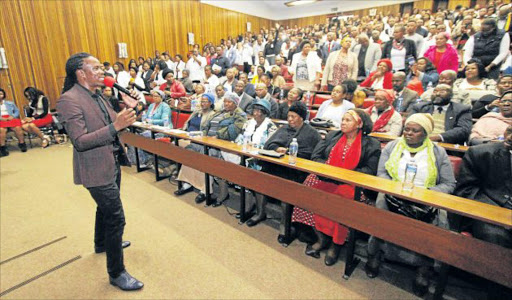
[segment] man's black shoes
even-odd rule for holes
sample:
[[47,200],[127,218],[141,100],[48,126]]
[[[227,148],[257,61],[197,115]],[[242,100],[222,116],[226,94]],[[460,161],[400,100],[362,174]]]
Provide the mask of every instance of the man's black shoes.
[[132,291],[142,289],[144,285],[142,282],[131,276],[128,272],[124,271],[116,278],[109,277],[110,284],[114,286],[118,287],[122,290],[127,291]]
[[[106,251],[105,248],[106,247],[95,247],[95,253],[102,253]],[[131,244],[131,242],[129,241],[123,241],[122,244],[122,248],[126,248],[130,246]]]

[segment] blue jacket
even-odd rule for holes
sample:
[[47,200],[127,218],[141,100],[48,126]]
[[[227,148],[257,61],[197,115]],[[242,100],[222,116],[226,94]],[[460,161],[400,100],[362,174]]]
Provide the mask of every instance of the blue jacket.
[[[4,100],[4,104],[6,105],[8,115],[14,118],[19,118],[20,114],[19,110],[15,104],[14,102],[10,101]],[[5,114],[4,110],[3,112],[2,110],[2,114]]]
[[171,110],[168,104],[164,102],[161,102],[152,116],[150,118],[149,114],[153,109],[156,103],[152,103],[144,114],[144,117],[151,119],[151,124],[162,126],[164,125],[165,118],[166,119],[167,119],[169,123],[169,128],[172,128],[171,114]]

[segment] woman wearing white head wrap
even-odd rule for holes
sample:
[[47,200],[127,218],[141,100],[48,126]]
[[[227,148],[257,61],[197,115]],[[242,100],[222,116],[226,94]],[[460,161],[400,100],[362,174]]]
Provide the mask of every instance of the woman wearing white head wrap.
[[[451,163],[444,149],[431,141],[428,137],[434,127],[434,121],[430,114],[417,113],[409,117],[406,121],[402,137],[388,144],[383,150],[379,162],[377,176],[400,182],[404,181],[406,165],[409,161],[414,160],[418,167],[414,182],[415,187],[426,188],[446,193],[452,193],[456,184]],[[365,268],[368,277],[373,278],[378,275],[381,256],[384,254],[387,259],[409,264],[418,267],[417,275],[413,283],[413,291],[421,297],[428,289],[430,271],[434,261],[424,256],[385,242],[373,236],[369,239],[368,249],[369,258]],[[407,201],[384,194],[379,194],[375,207],[387,210],[442,227],[447,227],[447,216],[446,211]]]

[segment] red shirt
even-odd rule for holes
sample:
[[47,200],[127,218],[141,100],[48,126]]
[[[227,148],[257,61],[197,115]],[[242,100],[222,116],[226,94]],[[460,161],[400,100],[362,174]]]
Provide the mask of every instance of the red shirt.
[[432,62],[436,68],[437,69],[439,69],[439,64],[443,55],[444,55],[444,52],[440,52],[436,50],[434,58],[434,61]]
[[186,93],[185,89],[182,83],[177,80],[174,80],[174,81],[170,87],[169,89],[168,86],[168,82],[165,83],[160,86],[160,90],[164,92],[168,89],[171,93],[171,98],[178,98],[183,97],[187,94]]

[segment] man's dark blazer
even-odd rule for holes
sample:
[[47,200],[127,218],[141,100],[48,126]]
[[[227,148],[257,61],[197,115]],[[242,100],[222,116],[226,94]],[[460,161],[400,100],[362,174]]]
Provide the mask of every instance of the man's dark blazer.
[[229,69],[231,67],[228,59],[224,56],[221,56],[218,58],[211,59],[211,66],[213,67],[214,63],[215,64],[222,68],[218,76],[218,77],[225,76],[227,69]]
[[[446,112],[445,121],[445,132],[441,134],[444,142],[455,144],[463,144],[468,140],[472,127],[471,107],[458,103],[450,102],[450,103]],[[414,105],[411,110],[410,115],[417,113],[427,113],[432,114],[434,111],[434,104],[431,102],[422,102]]]
[[254,98],[256,94],[255,91],[255,86],[253,84],[249,83],[248,83],[245,88],[244,90],[244,94],[245,93],[249,95]]
[[252,103],[254,100],[255,99],[251,96],[244,92],[240,101],[239,106],[243,111],[247,113],[248,112],[247,109]]
[[[73,163],[74,183],[83,185],[87,188],[92,187],[103,186],[115,182],[115,177],[116,165],[113,153],[113,145],[117,134],[106,119],[97,102],[92,97],[89,92],[76,83],[72,88],[63,94],[58,101],[57,108],[60,118],[74,147],[73,154]],[[116,114],[108,101],[104,101],[106,107],[112,121],[115,122]],[[120,150],[124,151],[123,146]]]
[[512,179],[511,153],[505,148],[504,143],[489,143],[470,147],[464,156],[459,173],[457,185],[454,193],[458,196],[512,209]]

